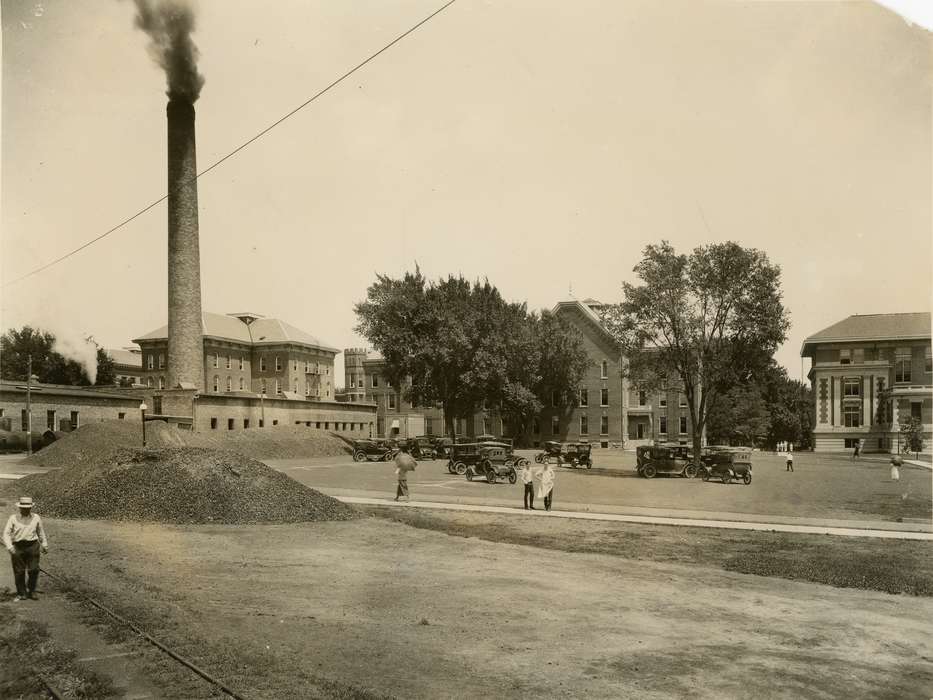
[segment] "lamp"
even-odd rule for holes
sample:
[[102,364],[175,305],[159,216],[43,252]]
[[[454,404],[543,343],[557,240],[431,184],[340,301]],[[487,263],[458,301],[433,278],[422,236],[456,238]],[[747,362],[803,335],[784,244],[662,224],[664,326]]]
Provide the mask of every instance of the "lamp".
[[146,445],[146,411],[148,407],[145,402],[142,402],[139,407],[141,412],[142,424],[142,442],[144,448]]

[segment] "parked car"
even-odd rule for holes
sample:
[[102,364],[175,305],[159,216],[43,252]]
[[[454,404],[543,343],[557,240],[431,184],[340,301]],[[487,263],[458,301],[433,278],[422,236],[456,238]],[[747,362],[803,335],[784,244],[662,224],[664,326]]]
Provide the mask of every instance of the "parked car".
[[653,478],[659,474],[674,474],[689,478],[695,478],[699,471],[699,467],[693,458],[691,448],[686,445],[672,443],[666,444],[639,446],[636,450],[636,470],[639,476],[646,478]]
[[359,439],[353,441],[353,458],[355,462],[372,461],[391,461],[395,457],[399,450],[397,443],[393,440],[371,438],[369,439]]
[[705,481],[718,478],[725,484],[740,480],[746,485],[750,485],[752,478],[751,448],[714,447],[703,448],[700,459],[700,477]]
[[433,436],[419,436],[411,438],[399,443],[400,448],[404,447],[416,460],[434,460],[436,457],[436,452],[434,440]]
[[555,459],[558,467],[566,464],[572,467],[583,466],[588,469],[592,467],[591,445],[586,441],[570,442],[546,441],[545,446],[545,451],[535,455],[535,461],[542,464]]
[[516,483],[517,477],[513,458],[505,445],[497,445],[493,443],[484,443],[478,447],[476,460],[466,465],[465,473],[467,480],[472,481],[474,477],[485,477],[488,483],[493,484],[500,478],[507,478],[510,484]]

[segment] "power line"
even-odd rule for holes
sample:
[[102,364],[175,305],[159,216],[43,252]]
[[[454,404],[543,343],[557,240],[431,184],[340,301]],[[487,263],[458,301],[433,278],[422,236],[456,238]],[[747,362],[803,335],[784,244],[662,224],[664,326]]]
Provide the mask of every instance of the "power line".
[[[416,30],[453,4],[457,0],[449,0],[448,2],[398,36],[390,42],[325,87],[301,104],[216,161],[200,172],[193,179],[195,181],[261,138],[266,134],[303,109]],[[169,198],[166,194],[108,230],[73,250],[11,281],[3,283],[2,288],[15,284],[39,273],[57,264],[115,232]]]

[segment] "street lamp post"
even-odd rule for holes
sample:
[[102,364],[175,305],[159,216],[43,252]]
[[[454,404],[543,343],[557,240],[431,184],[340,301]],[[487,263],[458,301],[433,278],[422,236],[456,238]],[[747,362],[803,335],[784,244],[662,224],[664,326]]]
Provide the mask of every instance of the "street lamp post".
[[26,436],[27,454],[32,455],[32,433],[31,410],[31,392],[32,370],[32,360],[31,354],[27,356],[27,371],[26,394]]
[[148,407],[145,402],[142,402],[139,407],[141,412],[142,422],[142,441],[143,447],[146,447],[146,411]]

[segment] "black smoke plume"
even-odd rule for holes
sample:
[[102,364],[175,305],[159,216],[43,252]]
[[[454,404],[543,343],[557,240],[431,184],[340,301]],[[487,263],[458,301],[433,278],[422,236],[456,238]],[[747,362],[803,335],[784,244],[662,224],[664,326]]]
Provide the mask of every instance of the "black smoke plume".
[[167,93],[170,99],[182,99],[194,103],[198,98],[205,79],[197,70],[198,50],[190,36],[195,27],[194,11],[190,5],[182,0],[134,0],[137,10],[135,25],[149,36],[151,42],[148,48],[151,56],[165,70],[168,88]]

